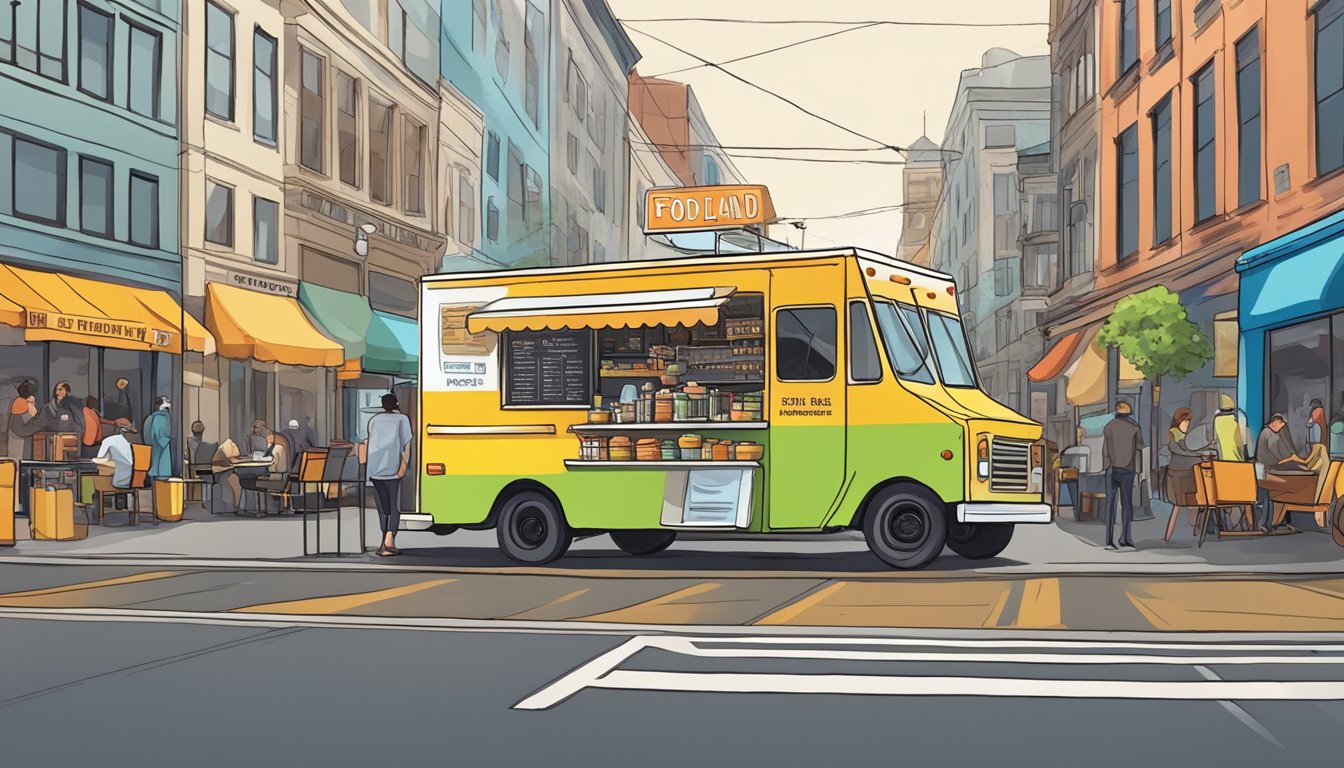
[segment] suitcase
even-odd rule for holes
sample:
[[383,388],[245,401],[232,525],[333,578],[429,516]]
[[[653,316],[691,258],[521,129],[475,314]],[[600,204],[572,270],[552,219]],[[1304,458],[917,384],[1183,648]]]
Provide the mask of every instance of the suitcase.
[[12,459],[0,459],[0,546],[13,546],[15,542],[15,511],[17,499],[17,481],[18,463]]
[[68,541],[81,540],[87,537],[88,531],[87,521],[76,521],[75,516],[74,493],[69,487],[33,488],[30,493],[30,531],[34,540]]

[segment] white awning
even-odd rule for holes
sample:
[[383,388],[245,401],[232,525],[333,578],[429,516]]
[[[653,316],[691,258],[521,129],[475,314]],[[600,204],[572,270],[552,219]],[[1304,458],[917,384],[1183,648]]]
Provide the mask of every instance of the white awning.
[[735,292],[735,288],[716,287],[617,293],[503,298],[488,304],[467,316],[468,331],[473,334],[489,331],[547,330],[597,328],[627,328],[658,325],[711,325],[717,323],[719,310]]

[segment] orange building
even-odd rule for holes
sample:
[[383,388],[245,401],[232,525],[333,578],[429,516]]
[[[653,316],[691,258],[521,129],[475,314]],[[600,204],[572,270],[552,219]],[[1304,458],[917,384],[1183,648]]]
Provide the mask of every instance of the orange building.
[[1344,9],[1344,0],[1096,0],[1098,31],[1099,140],[1099,196],[1094,289],[1058,303],[1052,311],[1050,370],[1058,376],[1110,312],[1116,300],[1159,284],[1180,294],[1192,317],[1215,342],[1216,357],[1204,370],[1162,389],[1161,418],[1182,406],[1194,408],[1197,422],[1209,417],[1219,392],[1235,393],[1237,370],[1237,258],[1250,249],[1344,208],[1344,93],[1331,97],[1344,89],[1344,42],[1331,20]]

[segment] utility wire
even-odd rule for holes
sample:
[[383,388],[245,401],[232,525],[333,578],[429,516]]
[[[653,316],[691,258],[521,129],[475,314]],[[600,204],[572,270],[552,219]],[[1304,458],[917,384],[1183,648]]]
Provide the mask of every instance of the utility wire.
[[660,149],[672,149],[676,150],[697,149],[741,150],[762,151],[815,151],[838,152],[871,152],[886,151],[887,147],[867,147],[863,148],[847,147],[803,146],[760,146],[682,143],[662,143],[650,141],[649,142],[632,140],[631,144]]
[[[753,159],[836,164],[854,164],[904,166],[907,162],[902,160],[855,159],[806,157],[780,155],[758,154],[724,151],[725,155],[735,159]],[[631,149],[638,152],[657,153],[659,150],[632,145]]]
[[[781,46],[749,54],[724,61],[719,62],[714,66],[721,66],[785,50],[805,44],[876,26],[879,26],[879,22],[871,22],[849,27],[838,31],[811,37]],[[708,66],[704,63],[657,74],[650,77],[657,78],[665,77]]]
[[784,218],[778,223],[786,223],[798,221],[814,221],[848,219],[897,211],[905,208],[905,203],[891,205],[853,211],[837,214],[822,216],[796,217]]
[[744,84],[773,97],[812,117],[860,138],[864,139],[885,148],[900,152],[900,148],[848,127],[814,112],[791,100],[775,92],[749,81],[719,65],[649,33],[632,28],[634,32],[653,40],[722,72]]
[[771,20],[731,18],[685,17],[667,18],[622,19],[621,23],[658,23],[681,22],[746,24],[781,25],[879,25],[921,27],[985,28],[1048,27],[1049,21],[1025,22],[975,22],[872,20],[868,21],[856,20],[814,19],[777,19]]

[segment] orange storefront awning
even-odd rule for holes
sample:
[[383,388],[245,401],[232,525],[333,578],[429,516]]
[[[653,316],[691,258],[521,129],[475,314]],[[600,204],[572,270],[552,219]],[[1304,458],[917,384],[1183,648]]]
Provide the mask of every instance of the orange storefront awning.
[[1058,340],[1036,365],[1027,372],[1028,379],[1039,384],[1059,377],[1073,362],[1076,354],[1083,341],[1085,331],[1080,330],[1068,334]]
[[332,341],[315,328],[295,298],[262,293],[211,281],[206,287],[206,326],[215,337],[219,356],[235,359],[314,367],[340,367],[345,361],[344,348],[338,342]]

